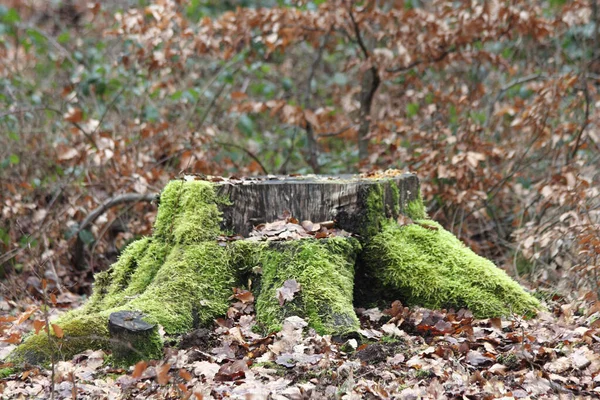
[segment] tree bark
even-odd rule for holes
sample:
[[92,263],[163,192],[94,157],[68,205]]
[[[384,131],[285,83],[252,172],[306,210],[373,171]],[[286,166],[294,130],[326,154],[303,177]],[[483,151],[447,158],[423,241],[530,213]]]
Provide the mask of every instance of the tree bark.
[[382,218],[395,218],[410,201],[417,199],[419,192],[419,181],[415,174],[406,173],[380,179],[366,178],[351,175],[329,176],[319,176],[256,178],[233,182],[229,181],[222,182],[218,189],[218,195],[229,198],[229,205],[222,207],[223,215],[223,229],[246,237],[254,226],[279,219],[287,212],[300,221],[309,220],[313,222],[334,221],[337,227],[363,236],[373,229],[377,229]]

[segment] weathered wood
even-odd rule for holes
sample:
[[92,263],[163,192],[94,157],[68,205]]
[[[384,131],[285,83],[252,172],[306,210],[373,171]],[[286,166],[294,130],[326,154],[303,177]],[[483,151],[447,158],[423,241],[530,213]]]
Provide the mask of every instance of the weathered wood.
[[[295,219],[317,222],[334,220],[339,228],[356,233],[365,233],[365,229],[377,223],[369,213],[374,206],[380,210],[380,217],[397,217],[408,202],[417,198],[419,194],[419,182],[416,175],[408,173],[378,178],[364,177],[356,175],[284,177],[286,176],[257,178],[222,182],[218,190],[219,194],[228,198],[232,204],[223,207],[223,228],[236,234],[246,236],[255,225],[280,219],[285,212],[289,212]],[[376,198],[376,190],[381,190],[382,194],[377,200],[380,204],[367,204]]]
[[114,359],[117,363],[128,364],[132,364],[136,361],[145,357],[148,353],[148,348],[154,342],[156,342],[155,337],[157,334],[157,326],[144,321],[142,313],[133,311],[118,311],[110,314],[108,325],[110,336],[111,348]]

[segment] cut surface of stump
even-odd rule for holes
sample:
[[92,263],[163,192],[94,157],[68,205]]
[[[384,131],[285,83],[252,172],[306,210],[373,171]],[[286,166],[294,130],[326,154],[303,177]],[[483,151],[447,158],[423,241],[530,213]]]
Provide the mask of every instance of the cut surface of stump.
[[[131,243],[109,269],[96,275],[93,294],[83,307],[61,316],[55,323],[62,328],[64,338],[49,340],[47,334],[32,335],[11,354],[11,361],[36,363],[48,361],[57,341],[61,341],[61,357],[67,358],[87,349],[112,350],[117,361],[127,363],[143,358],[161,358],[161,338],[156,329],[161,326],[166,335],[180,335],[211,324],[227,312],[233,287],[241,288],[250,281],[255,303],[257,328],[264,333],[279,330],[284,319],[297,316],[321,334],[343,335],[357,332],[359,324],[353,308],[360,287],[359,298],[373,297],[386,300],[392,295],[410,305],[470,308],[477,317],[495,317],[512,313],[531,314],[541,307],[539,302],[488,260],[478,256],[442,227],[427,217],[415,175],[393,171],[369,176],[321,176],[236,179],[191,176],[170,182],[161,194],[153,235]],[[280,233],[257,235],[245,239],[255,226],[263,224]],[[269,224],[284,215],[286,220]]]
[[160,341],[156,340],[158,332],[156,324],[151,324],[145,321],[141,312],[124,310],[122,311],[114,312],[110,314],[108,324],[112,354],[116,362],[120,364],[132,364],[148,356],[149,353],[153,353],[160,354],[162,347]]

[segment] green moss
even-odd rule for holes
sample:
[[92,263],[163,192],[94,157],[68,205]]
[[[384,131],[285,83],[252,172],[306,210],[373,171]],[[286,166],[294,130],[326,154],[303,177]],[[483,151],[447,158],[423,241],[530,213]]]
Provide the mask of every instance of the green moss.
[[224,201],[216,195],[213,183],[205,181],[190,181],[178,180],[169,182],[161,194],[160,205],[154,228],[154,237],[165,242],[181,244],[191,244],[213,240],[220,234],[221,213],[217,206]]
[[360,233],[365,237],[369,238],[375,235],[380,229],[381,223],[385,215],[383,194],[384,192],[383,184],[375,184],[368,186],[368,192],[365,199],[366,211],[367,214],[362,231]]
[[166,333],[172,334],[186,332],[196,326],[211,323],[214,318],[225,313],[229,305],[228,299],[231,293],[231,289],[236,283],[233,271],[229,263],[227,251],[215,242],[206,242],[200,244],[184,246],[175,246],[158,272],[151,283],[143,293],[125,305],[123,309],[139,310],[146,314],[148,322],[157,323],[163,326]]
[[398,185],[393,180],[388,184],[390,185],[391,193],[393,208],[393,217],[396,218],[400,213],[400,191]]
[[[445,307],[467,307],[478,317],[491,317],[515,314],[531,314],[540,308],[540,303],[504,272],[488,260],[477,255],[465,246],[462,242],[436,222],[428,220],[421,220],[416,224],[403,226],[388,221],[381,233],[374,236],[366,248],[366,266],[382,285],[387,288],[388,294],[402,299],[409,304],[423,306],[435,309]],[[430,225],[429,230],[421,225]]]
[[416,199],[408,202],[404,210],[404,214],[413,220],[417,220],[424,219],[428,218],[426,211],[426,208],[423,201],[420,191]]
[[129,332],[116,328],[120,332],[111,338],[111,343],[112,357],[111,364],[118,366],[127,366],[132,365],[144,359],[160,359],[163,355],[163,342],[159,333],[157,324],[152,329],[141,334]]
[[8,367],[6,368],[0,368],[0,379],[4,379],[20,371],[16,368]]
[[[305,318],[311,327],[321,334],[341,334],[357,330],[359,326],[352,304],[354,273],[354,260],[360,245],[355,239],[334,238],[325,240],[308,239],[274,244],[270,246],[264,246],[259,253],[259,263],[262,269],[262,276],[260,280],[260,290],[256,300],[257,322],[270,331],[280,330],[282,321],[289,316],[295,315]],[[299,283],[301,288],[292,301],[286,302],[283,307],[279,303],[276,290],[284,285],[284,281],[294,279]]]
[[265,361],[267,362],[262,362],[253,364],[251,368],[262,368],[269,369],[273,370],[273,373],[278,376],[284,376],[287,372],[288,369],[283,366],[282,366],[271,361]]
[[63,334],[62,338],[56,337],[52,331],[50,336],[43,331],[38,334],[34,334],[26,338],[24,342],[13,351],[9,357],[9,361],[17,363],[26,362],[32,364],[44,364],[50,362],[53,353],[56,359],[68,359],[79,353],[89,349],[108,349],[108,329],[107,327],[108,317],[103,315],[94,315],[74,317],[67,315],[55,322],[62,328]]
[[[163,191],[153,237],[140,239],[130,244],[113,266],[107,271],[97,274],[93,294],[84,307],[66,314],[56,322],[63,330],[65,337],[61,339],[43,334],[31,336],[13,352],[12,359],[34,363],[47,362],[54,353],[56,359],[65,359],[87,349],[109,349],[108,319],[111,313],[122,310],[141,311],[148,323],[160,324],[168,335],[186,332],[197,326],[210,324],[217,316],[225,314],[229,304],[228,300],[236,275],[230,259],[232,254],[214,240],[219,233],[220,213],[217,206],[225,200],[217,198],[212,183],[201,181],[172,181]],[[119,360],[127,363],[142,358],[156,358],[162,356],[162,341],[158,332],[148,340],[133,345],[137,350],[130,360]]]
[[381,343],[388,344],[392,344],[401,343],[404,341],[399,338],[394,336],[389,335],[385,335],[381,337]]
[[521,364],[521,361],[518,356],[514,353],[507,353],[505,354],[501,354],[496,358],[496,362],[497,362],[506,366],[510,369],[514,369],[518,368]]
[[428,369],[420,369],[416,371],[415,376],[418,379],[427,379],[435,376],[435,373],[432,371]]

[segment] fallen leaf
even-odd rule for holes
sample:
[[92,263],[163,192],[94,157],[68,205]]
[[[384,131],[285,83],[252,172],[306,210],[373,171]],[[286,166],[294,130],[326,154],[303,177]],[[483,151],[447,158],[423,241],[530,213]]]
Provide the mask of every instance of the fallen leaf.
[[232,381],[240,379],[245,377],[245,372],[249,369],[245,360],[237,360],[235,361],[226,363],[219,369],[218,373],[214,377],[215,381],[220,381],[218,382],[227,381]]
[[147,362],[145,361],[139,361],[135,366],[132,375],[132,377],[136,379],[140,378],[147,367]]
[[156,367],[156,379],[158,384],[160,385],[164,385],[168,383],[170,379],[170,377],[169,373],[171,365],[167,363]]
[[301,288],[298,282],[294,279],[290,279],[285,281],[282,287],[277,289],[277,297],[279,301],[280,306],[284,305],[286,301],[292,301],[294,297],[295,293],[300,292]]
[[493,359],[490,358],[483,355],[477,351],[473,350],[471,350],[467,353],[466,358],[466,362],[471,365],[477,367],[481,367],[492,363]]
[[63,329],[59,326],[56,324],[51,324],[52,327],[55,335],[60,339],[63,338],[64,334]]

